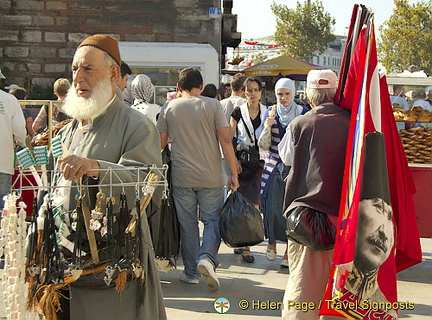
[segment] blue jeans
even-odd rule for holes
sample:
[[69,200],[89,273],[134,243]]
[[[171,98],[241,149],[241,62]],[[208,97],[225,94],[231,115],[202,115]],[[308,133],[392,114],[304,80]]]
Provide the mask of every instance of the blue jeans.
[[11,190],[12,179],[12,175],[4,173],[0,173],[0,209],[1,211],[4,207],[4,202],[3,197],[7,195]]
[[[200,274],[197,271],[197,263],[199,259],[206,258],[211,261],[216,268],[219,263],[217,259],[217,255],[221,241],[219,223],[221,211],[224,201],[224,194],[223,187],[213,188],[193,188],[173,186],[172,193],[180,226],[181,253],[186,275],[190,278],[199,278]],[[200,238],[198,224],[198,218],[202,221],[204,225],[202,244],[200,246]],[[198,206],[199,204],[199,218],[197,212]]]

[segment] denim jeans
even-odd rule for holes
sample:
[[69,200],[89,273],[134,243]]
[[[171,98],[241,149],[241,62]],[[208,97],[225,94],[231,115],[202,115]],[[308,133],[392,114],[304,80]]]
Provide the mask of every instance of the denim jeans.
[[1,211],[4,207],[4,202],[3,197],[7,195],[10,191],[11,189],[12,179],[12,175],[4,173],[0,173],[0,209]]
[[[200,274],[197,271],[197,263],[199,259],[206,258],[211,261],[216,268],[219,263],[217,259],[217,255],[221,241],[219,223],[221,211],[224,201],[224,194],[223,187],[213,188],[193,188],[173,186],[172,193],[180,226],[181,253],[186,275],[190,278],[199,278]],[[203,236],[201,246],[198,224],[198,218],[202,221],[204,225]],[[197,211],[199,204],[199,218]]]

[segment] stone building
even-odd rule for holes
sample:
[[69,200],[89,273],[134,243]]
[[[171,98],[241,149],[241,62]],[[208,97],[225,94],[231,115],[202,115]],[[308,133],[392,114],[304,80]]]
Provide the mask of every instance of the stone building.
[[[121,42],[149,42],[210,44],[221,58],[222,47],[235,43],[229,34],[224,36],[229,40],[222,41],[222,0],[98,0],[94,1],[78,0],[0,0],[0,68],[8,80],[2,80],[1,87],[6,84],[15,83],[26,88],[31,94],[35,89],[51,88],[54,80],[60,77],[71,78],[70,65],[73,54],[78,44],[87,36],[97,33],[111,34]],[[229,10],[229,28],[233,29],[233,16]],[[232,7],[232,1],[223,1],[225,6]],[[234,34],[240,43],[240,34]]]

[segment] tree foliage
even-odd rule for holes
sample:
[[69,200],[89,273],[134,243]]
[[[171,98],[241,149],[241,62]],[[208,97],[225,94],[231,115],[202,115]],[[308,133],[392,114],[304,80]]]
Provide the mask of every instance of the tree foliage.
[[336,23],[329,13],[325,12],[321,1],[307,1],[302,5],[298,0],[295,9],[291,9],[285,5],[279,5],[273,2],[271,6],[272,11],[276,18],[276,31],[274,37],[275,40],[282,48],[283,53],[294,57],[309,61],[315,56],[324,52],[328,46],[335,38],[332,32],[332,26]]
[[405,70],[415,71],[420,70],[424,70],[426,74],[432,75],[432,1],[428,0],[423,1],[410,5],[408,0],[394,0],[395,8],[391,17],[379,28],[381,39],[378,44],[380,60],[386,68],[388,72],[401,72]]

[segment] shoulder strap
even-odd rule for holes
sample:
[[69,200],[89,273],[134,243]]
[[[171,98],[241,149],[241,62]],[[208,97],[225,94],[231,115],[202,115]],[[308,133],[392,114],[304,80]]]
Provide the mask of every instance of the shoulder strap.
[[255,139],[253,139],[251,134],[249,130],[247,125],[243,119],[241,112],[240,114],[240,120],[243,120],[245,129],[248,136],[251,141],[255,146],[256,144],[256,143]]

